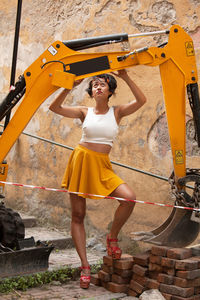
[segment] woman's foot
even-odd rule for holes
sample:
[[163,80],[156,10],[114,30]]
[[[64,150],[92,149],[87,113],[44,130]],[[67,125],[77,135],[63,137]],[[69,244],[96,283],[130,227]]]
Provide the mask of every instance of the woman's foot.
[[111,238],[109,233],[106,238],[107,242],[107,252],[108,256],[110,256],[114,259],[120,259],[122,254],[122,250],[118,247],[118,239],[116,238]]
[[90,266],[83,266],[79,268],[81,269],[81,272],[80,283],[80,287],[84,289],[88,289],[89,287],[91,278],[90,273]]

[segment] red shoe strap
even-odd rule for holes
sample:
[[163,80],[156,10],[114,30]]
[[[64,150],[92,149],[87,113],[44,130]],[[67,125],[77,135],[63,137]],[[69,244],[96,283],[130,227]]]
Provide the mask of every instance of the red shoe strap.
[[120,251],[118,252],[122,252],[122,251],[119,247],[115,246],[114,247],[110,247],[113,252]]
[[118,242],[118,239],[116,238],[117,239],[113,238],[108,238],[108,241],[111,242]]
[[91,277],[90,275],[81,275],[80,279],[83,281],[90,281]]

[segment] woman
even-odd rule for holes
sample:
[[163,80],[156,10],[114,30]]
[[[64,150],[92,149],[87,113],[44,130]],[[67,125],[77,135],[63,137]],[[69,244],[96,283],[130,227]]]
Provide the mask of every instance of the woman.
[[[136,100],[126,104],[109,107],[109,99],[112,95],[117,87],[117,83],[114,77],[109,74],[104,74],[93,77],[90,82],[87,90],[89,94],[95,101],[95,107],[76,106],[72,107],[61,105],[70,90],[65,90],[54,100],[49,109],[56,113],[68,118],[79,118],[82,123],[83,134],[79,145],[75,148],[70,157],[62,182],[62,186],[73,192],[79,192],[83,194],[76,194],[70,193],[70,198],[72,214],[71,229],[72,236],[74,243],[82,264],[80,284],[81,288],[88,288],[90,283],[90,267],[87,259],[86,250],[86,238],[84,226],[84,219],[86,211],[86,193],[88,198],[98,199],[98,195],[110,196],[135,200],[136,196],[130,187],[120,178],[113,172],[108,156],[112,147],[113,141],[117,134],[119,124],[122,118],[131,114],[138,110],[146,101],[144,94],[129,76],[126,70],[121,70],[115,75],[123,80],[128,85]],[[132,213],[135,202],[119,201],[119,205],[115,213],[114,218],[110,232],[107,236],[107,253],[115,259],[120,259],[122,252],[118,245],[118,241],[117,237],[120,230]]]

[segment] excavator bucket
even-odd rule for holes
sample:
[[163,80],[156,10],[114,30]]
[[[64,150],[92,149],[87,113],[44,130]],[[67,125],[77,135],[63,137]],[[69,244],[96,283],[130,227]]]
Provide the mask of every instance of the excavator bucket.
[[173,209],[170,215],[162,225],[150,232],[144,233],[135,233],[135,235],[140,235],[139,240],[153,244],[166,246],[173,247],[185,247],[191,244],[197,237],[199,233],[200,224],[191,220],[192,210],[191,211],[178,208],[173,208]]

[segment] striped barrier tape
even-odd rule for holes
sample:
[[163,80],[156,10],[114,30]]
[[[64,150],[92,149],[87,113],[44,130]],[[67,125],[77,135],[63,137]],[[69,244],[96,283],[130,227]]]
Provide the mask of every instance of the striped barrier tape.
[[176,208],[191,210],[195,211],[200,212],[200,208],[184,207],[184,206],[165,204],[160,203],[145,201],[139,200],[135,200],[124,198],[108,196],[99,195],[86,193],[78,192],[73,192],[66,189],[49,188],[47,187],[42,186],[38,186],[23,184],[10,182],[0,181],[0,184],[13,185],[13,186],[29,188],[33,189],[37,189],[49,191],[59,192],[77,194],[77,195],[92,196],[102,198],[113,199],[122,201],[126,201],[143,204],[147,204],[165,207]]

